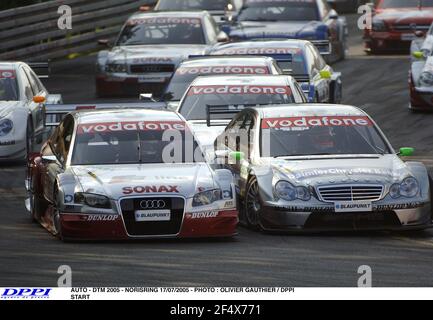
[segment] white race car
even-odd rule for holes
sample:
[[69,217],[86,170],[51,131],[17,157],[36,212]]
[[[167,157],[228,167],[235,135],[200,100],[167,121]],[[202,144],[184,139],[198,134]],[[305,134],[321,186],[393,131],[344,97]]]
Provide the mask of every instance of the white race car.
[[19,62],[0,62],[0,160],[11,160],[24,159],[31,150],[34,142],[41,142],[44,130],[45,108],[45,104],[53,104],[60,103],[61,99],[60,95],[50,95],[37,76],[27,63]]

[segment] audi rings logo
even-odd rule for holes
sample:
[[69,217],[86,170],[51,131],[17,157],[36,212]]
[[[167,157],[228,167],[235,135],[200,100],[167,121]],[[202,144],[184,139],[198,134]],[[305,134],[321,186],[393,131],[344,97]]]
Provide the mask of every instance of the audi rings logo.
[[140,207],[143,209],[164,209],[166,206],[166,202],[162,200],[144,200],[140,202]]

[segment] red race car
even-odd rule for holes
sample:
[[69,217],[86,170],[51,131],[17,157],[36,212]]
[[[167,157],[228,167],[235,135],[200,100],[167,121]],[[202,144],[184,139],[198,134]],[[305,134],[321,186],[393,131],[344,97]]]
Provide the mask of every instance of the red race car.
[[423,35],[429,28],[433,21],[433,0],[379,0],[373,10],[372,29],[365,29],[364,38],[366,51],[371,53],[395,51],[404,51],[409,49],[411,41],[417,37]]
[[[25,203],[33,219],[63,240],[116,240],[154,238],[230,237],[235,234],[238,221],[233,177],[230,171],[223,169],[214,169],[203,159],[201,150],[184,119],[179,114],[163,111],[141,110],[96,110],[71,113],[62,121],[42,148],[41,152],[30,157],[26,184],[30,197]],[[173,151],[174,143],[177,149]]]

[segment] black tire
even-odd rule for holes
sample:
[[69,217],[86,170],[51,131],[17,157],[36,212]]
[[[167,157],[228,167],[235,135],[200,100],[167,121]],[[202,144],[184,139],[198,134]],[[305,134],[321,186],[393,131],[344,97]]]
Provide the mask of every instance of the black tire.
[[33,222],[39,222],[44,214],[48,206],[46,202],[42,199],[36,195],[36,187],[34,183],[34,180],[31,176],[30,185],[30,203],[31,217]]
[[432,222],[433,220],[433,168],[430,168],[429,171],[429,177],[430,195],[430,199],[431,203],[430,206]]
[[261,230],[261,220],[262,202],[260,198],[259,189],[258,183],[256,177],[251,177],[248,182],[246,190],[244,205],[244,216],[246,220],[247,226],[251,229],[257,231]]
[[34,132],[31,118],[30,117],[27,121],[26,137],[26,141],[25,160],[29,159],[28,158],[30,153],[33,152],[34,144]]
[[67,238],[66,240],[63,235],[60,221],[60,217],[58,209],[58,205],[59,201],[58,196],[58,191],[57,186],[54,191],[53,200],[54,198],[54,207],[53,218],[52,216],[53,221],[54,235],[60,240],[64,242],[67,242]]

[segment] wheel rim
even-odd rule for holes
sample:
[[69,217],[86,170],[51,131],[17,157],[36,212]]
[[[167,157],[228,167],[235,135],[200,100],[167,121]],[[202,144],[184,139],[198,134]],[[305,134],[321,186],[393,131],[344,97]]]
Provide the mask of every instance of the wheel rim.
[[259,193],[257,181],[254,181],[248,190],[247,196],[246,207],[246,217],[248,221],[248,223],[254,226],[258,226],[260,219],[260,214],[261,206],[259,197]]

